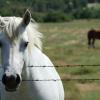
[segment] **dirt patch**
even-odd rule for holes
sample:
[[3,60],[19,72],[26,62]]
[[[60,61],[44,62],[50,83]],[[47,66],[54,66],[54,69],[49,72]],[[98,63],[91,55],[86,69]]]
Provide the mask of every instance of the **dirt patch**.
[[79,84],[76,84],[76,85],[79,89],[81,92],[92,91],[100,91],[100,85],[96,83],[92,83],[82,84],[77,83]]

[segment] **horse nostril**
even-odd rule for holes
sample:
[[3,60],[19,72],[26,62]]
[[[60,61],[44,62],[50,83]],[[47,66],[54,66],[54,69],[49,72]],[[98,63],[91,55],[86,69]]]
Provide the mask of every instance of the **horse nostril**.
[[17,84],[19,84],[21,80],[20,76],[17,74],[16,81]]
[[6,84],[6,74],[4,74],[2,78],[2,83],[5,84]]

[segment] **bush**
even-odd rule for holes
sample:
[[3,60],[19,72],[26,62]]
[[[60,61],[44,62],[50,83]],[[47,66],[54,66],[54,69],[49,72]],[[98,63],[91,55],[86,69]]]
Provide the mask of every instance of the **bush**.
[[92,17],[92,11],[88,8],[83,8],[81,9],[76,9],[73,13],[73,17],[74,15],[75,19],[79,19],[90,18]]
[[36,21],[37,22],[44,22],[45,13],[42,13],[34,12],[33,11],[32,16]]
[[44,22],[61,22],[68,21],[72,20],[72,16],[68,16],[68,15],[62,12],[58,11],[59,12],[53,11],[52,12],[48,12],[44,19]]
[[80,17],[81,19],[88,18],[86,19],[91,18],[93,17],[92,9],[86,8],[85,8],[81,10]]
[[93,18],[100,18],[100,9],[95,9],[91,12],[93,13]]
[[88,19],[91,18],[89,19],[94,18],[100,18],[100,9],[95,9],[91,7],[92,8],[85,7],[87,8],[84,8],[80,10],[78,10],[73,14],[75,18],[80,19]]

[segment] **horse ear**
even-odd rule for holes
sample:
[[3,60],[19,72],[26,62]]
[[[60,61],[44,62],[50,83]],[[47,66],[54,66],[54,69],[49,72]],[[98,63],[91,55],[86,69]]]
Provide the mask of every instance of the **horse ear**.
[[30,23],[31,18],[31,14],[29,10],[26,10],[26,11],[23,17],[23,22],[22,22],[25,27]]

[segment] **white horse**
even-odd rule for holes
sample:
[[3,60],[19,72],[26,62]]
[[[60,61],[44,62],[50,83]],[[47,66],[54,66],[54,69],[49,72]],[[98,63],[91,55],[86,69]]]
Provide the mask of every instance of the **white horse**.
[[42,52],[41,48],[42,48],[41,44],[41,40],[42,34],[38,32],[36,28],[36,24],[32,18],[30,12],[27,10],[24,15],[23,18],[15,17],[0,17],[0,43],[1,47],[2,63],[2,67],[4,68],[0,68],[0,80],[1,78],[2,82],[0,82],[0,94],[1,98],[0,100],[64,100],[64,91],[62,83],[60,78],[54,66],[48,57]]

